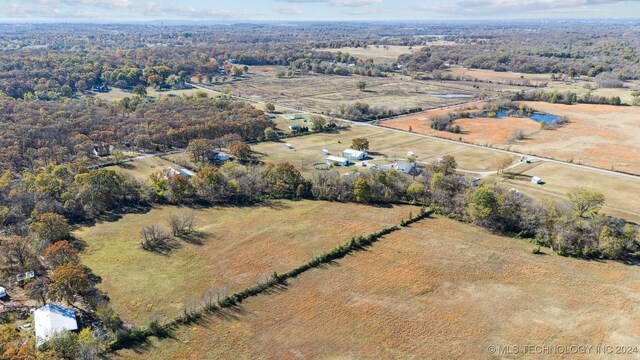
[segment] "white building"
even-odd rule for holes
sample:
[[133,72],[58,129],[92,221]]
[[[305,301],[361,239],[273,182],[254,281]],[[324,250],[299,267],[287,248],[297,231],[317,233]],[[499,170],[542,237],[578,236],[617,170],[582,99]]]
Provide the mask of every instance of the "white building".
[[416,156],[414,152],[410,151],[407,152],[407,157],[411,158],[415,158]]
[[533,178],[532,176],[531,183],[534,184],[542,184],[543,182],[543,181],[540,177],[534,176]]
[[73,331],[78,329],[75,312],[74,310],[58,304],[48,304],[34,311],[34,317],[36,341],[37,348],[49,340],[57,333],[65,331]]
[[0,286],[0,299],[5,297],[7,295],[6,290],[5,288]]
[[230,160],[231,156],[229,153],[221,151],[212,151],[210,155],[210,160],[215,161],[222,162]]
[[329,155],[330,153],[328,149],[322,149],[321,152],[323,155]]
[[342,152],[342,156],[348,159],[353,160],[363,160],[368,157],[368,153],[365,151],[360,151],[352,149],[346,149]]
[[335,156],[328,156],[326,159],[327,164],[331,165],[344,166],[348,166],[350,163],[349,159],[343,157]]
[[195,174],[191,171],[187,169],[176,169],[172,167],[169,167],[169,168],[165,170],[164,178],[167,179],[172,176],[176,176],[177,175],[182,176],[188,179],[189,178],[193,177]]

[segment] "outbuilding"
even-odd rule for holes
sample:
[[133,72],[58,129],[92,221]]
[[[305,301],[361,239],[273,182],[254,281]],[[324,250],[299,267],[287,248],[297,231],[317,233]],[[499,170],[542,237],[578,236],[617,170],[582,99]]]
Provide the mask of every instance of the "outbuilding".
[[180,176],[184,177],[188,179],[194,176],[195,174],[191,171],[187,169],[181,168],[183,169],[178,169],[171,167],[169,167],[169,168],[165,170],[164,178],[167,179],[172,176]]
[[329,155],[330,153],[328,149],[322,149],[321,152],[323,155]]
[[543,184],[543,180],[539,177],[537,176],[533,176],[531,179],[531,183],[534,184]]
[[353,160],[363,160],[367,158],[368,154],[366,151],[362,151],[351,149],[346,149],[342,152],[342,156],[348,159]]
[[0,299],[1,299],[7,296],[6,290],[5,288],[0,286]]
[[78,325],[76,319],[75,311],[73,309],[65,307],[59,304],[48,304],[34,311],[34,317],[36,341],[36,346],[39,347],[48,341],[57,333],[65,331],[73,331],[78,330]]
[[348,166],[350,163],[349,159],[343,157],[335,156],[328,156],[326,159],[327,164],[331,165],[344,166]]

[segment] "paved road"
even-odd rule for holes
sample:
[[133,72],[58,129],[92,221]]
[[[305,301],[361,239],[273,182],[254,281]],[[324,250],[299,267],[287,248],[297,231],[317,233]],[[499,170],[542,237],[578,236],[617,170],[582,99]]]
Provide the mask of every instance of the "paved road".
[[[589,171],[627,178],[640,181],[640,175],[629,174],[578,164],[537,156],[533,156],[523,153],[500,149],[493,148],[479,145],[461,142],[428,135],[412,133],[402,130],[383,127],[364,122],[359,122],[333,117],[339,121],[348,123],[354,126],[366,126],[376,128],[379,130],[383,129],[389,131],[406,134],[427,139],[455,144],[468,147],[477,148],[513,156],[524,157],[533,161],[544,161]],[[216,94],[223,94],[209,88],[193,84],[187,84],[201,90]],[[255,101],[254,99],[233,96],[233,98],[250,102]],[[297,109],[277,105],[281,108],[288,110],[301,111]],[[313,115],[325,116],[326,115],[310,112],[304,112]],[[477,103],[477,100],[472,103]],[[461,106],[460,104],[454,106]]]

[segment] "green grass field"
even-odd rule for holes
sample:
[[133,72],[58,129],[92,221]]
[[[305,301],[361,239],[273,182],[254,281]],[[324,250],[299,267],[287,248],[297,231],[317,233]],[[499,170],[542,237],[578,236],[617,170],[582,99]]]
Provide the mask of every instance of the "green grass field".
[[[111,297],[111,305],[127,323],[146,325],[151,319],[166,320],[181,314],[185,306],[193,302],[201,303],[206,290],[225,288],[229,294],[251,285],[261,277],[272,275],[274,271],[283,272],[311,259],[314,254],[319,254],[349,240],[353,236],[364,235],[399,222],[411,212],[417,213],[418,208],[410,206],[381,207],[314,201],[276,201],[253,207],[219,207],[194,210],[182,207],[158,207],[145,214],[127,214],[117,221],[101,223],[75,231],[73,235],[86,243],[87,247],[81,257],[83,263],[103,280],[98,286]],[[195,211],[196,217],[195,226],[200,234],[198,242],[177,240],[179,248],[168,254],[159,254],[146,251],[140,248],[140,232],[143,227],[155,224],[165,226],[169,214]]]

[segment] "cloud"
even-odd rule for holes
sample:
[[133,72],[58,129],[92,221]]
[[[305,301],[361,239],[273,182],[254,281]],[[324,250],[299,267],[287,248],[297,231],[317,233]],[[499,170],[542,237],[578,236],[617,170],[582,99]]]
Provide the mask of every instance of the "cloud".
[[383,2],[383,0],[276,0],[289,3],[321,3],[328,4],[334,6],[352,7],[356,7],[369,6],[379,4]]
[[460,1],[435,4],[422,4],[411,7],[415,10],[429,12],[433,15],[460,17],[494,17],[497,15],[511,15],[514,17],[522,17],[532,13],[535,17],[541,14],[552,14],[555,12],[565,12],[569,10],[579,13],[594,11],[601,5],[610,5],[627,2],[639,2],[640,0],[528,0],[458,0]]
[[291,6],[283,6],[274,8],[274,10],[280,14],[285,15],[299,15],[303,14],[303,11],[299,7],[294,5],[289,5]]

